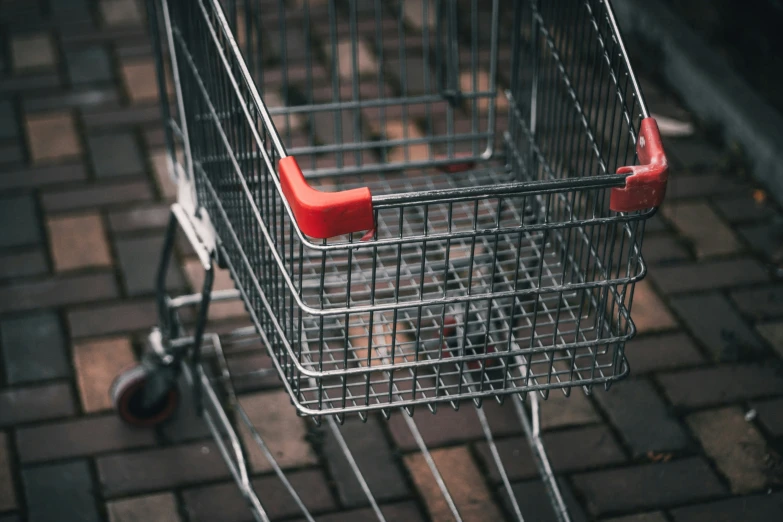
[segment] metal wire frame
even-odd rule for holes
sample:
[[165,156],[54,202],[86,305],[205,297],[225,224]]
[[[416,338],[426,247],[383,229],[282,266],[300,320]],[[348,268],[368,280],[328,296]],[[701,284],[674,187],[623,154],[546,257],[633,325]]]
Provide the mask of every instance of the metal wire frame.
[[[497,39],[508,34],[512,48],[508,89],[501,98],[508,107],[505,133],[495,133],[497,96],[494,71],[488,90],[468,89],[459,94],[439,92],[446,129],[438,135],[435,102],[422,102],[430,121],[416,121],[424,137],[392,139],[381,131],[378,160],[363,152],[368,142],[359,140],[322,147],[312,130],[300,153],[319,158],[312,182],[335,190],[365,184],[372,188],[377,227],[370,242],[349,236],[316,242],[302,235],[280,190],[276,162],[296,148],[290,123],[299,115],[326,111],[355,119],[364,109],[396,107],[406,130],[409,96],[381,97],[305,105],[268,110],[253,80],[262,84],[265,59],[253,59],[252,49],[262,50],[262,3],[229,4],[229,13],[238,32],[243,11],[246,62],[218,0],[171,1],[170,43],[177,56],[182,125],[175,134],[192,157],[183,171],[194,178],[198,199],[212,219],[237,284],[260,331],[265,334],[299,412],[310,415],[379,409],[475,399],[528,391],[610,383],[627,373],[622,346],[635,333],[629,316],[634,284],[646,271],[640,254],[644,220],[652,211],[618,215],[607,210],[608,188],[624,184],[624,177],[612,173],[617,166],[634,162],[635,131],[646,112],[608,5],[601,1],[532,3],[514,2],[511,13],[500,14],[498,1],[490,5],[489,69],[498,61]],[[449,34],[432,52],[444,62],[454,55],[444,75],[460,75],[461,18],[453,19],[467,5],[472,27],[477,27],[486,2],[438,2],[435,31]],[[404,49],[409,42],[404,6],[347,2],[348,32],[353,36],[368,13],[381,30],[395,20]],[[469,29],[470,87],[480,85],[477,61],[486,55],[476,29]],[[482,160],[467,172],[445,173],[434,169],[438,164]],[[356,95],[359,50],[350,38],[352,94]],[[314,78],[313,59],[305,45],[305,79]],[[277,66],[284,74],[291,69],[284,44]],[[341,25],[329,28],[332,56],[338,56],[335,38]],[[423,161],[412,160],[421,144],[428,148]],[[389,161],[389,149],[402,151],[401,162]],[[334,2],[328,2],[330,22],[339,19]],[[333,76],[332,98],[343,92]],[[422,47],[428,44],[428,24],[423,24]],[[471,143],[470,151],[458,150],[458,142]],[[287,21],[277,17],[278,30],[285,31]],[[513,22],[504,34],[500,20]],[[331,73],[341,74],[334,59]],[[307,1],[303,24],[309,25]],[[388,173],[381,165],[398,165]]]
[[[315,520],[308,507],[307,491],[297,491],[259,430],[243,405],[242,395],[237,394],[237,387],[246,393],[256,389],[252,384],[275,372],[273,368],[242,365],[243,372],[230,371],[231,358],[248,358],[265,353],[265,347],[254,326],[233,330],[221,335],[210,333],[203,336],[203,357],[197,365],[183,364],[182,369],[187,383],[204,396],[204,408],[202,414],[232,475],[256,520],[266,522],[271,520],[256,488],[248,460],[254,445],[266,461],[297,509],[306,520]],[[539,409],[537,397],[532,395],[528,412],[520,399],[515,396],[513,409],[529,442],[557,520],[567,522],[570,517],[540,438]],[[475,409],[475,413],[465,412],[460,415],[476,415],[493,462],[508,500],[508,514],[513,520],[524,521],[524,514],[497,446],[490,422],[483,409]],[[437,487],[454,519],[463,520],[458,505],[461,501],[452,495],[420,430],[420,425],[429,421],[403,416],[404,422]],[[383,507],[376,498],[353,454],[340,426],[333,417],[328,417],[326,426],[339,451],[333,458],[344,458],[364,495],[370,510],[378,520],[385,521]],[[168,311],[178,322],[179,312],[183,307],[200,304],[200,294],[170,299]],[[194,337],[184,336],[168,340],[174,349],[181,349],[194,342]],[[237,291],[213,295],[213,302],[238,299]]]

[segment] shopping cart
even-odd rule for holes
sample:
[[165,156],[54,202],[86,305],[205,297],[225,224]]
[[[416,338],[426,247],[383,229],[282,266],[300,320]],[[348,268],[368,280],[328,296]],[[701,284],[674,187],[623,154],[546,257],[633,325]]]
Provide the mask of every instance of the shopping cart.
[[[668,169],[655,122],[649,117],[608,0],[487,1],[469,0],[149,0],[148,7],[156,55],[170,171],[179,184],[157,280],[159,325],[149,336],[150,349],[140,366],[119,376],[111,392],[121,418],[138,425],[154,425],[168,418],[176,406],[180,374],[192,388],[195,400],[256,519],[269,519],[253,487],[237,425],[249,433],[308,520],[306,492],[297,494],[237,398],[237,383],[276,373],[299,414],[329,427],[377,517],[382,513],[338,426],[349,416],[402,415],[454,517],[460,519],[458,507],[423,440],[414,409],[475,403],[464,415],[477,415],[509,499],[508,516],[523,518],[481,403],[488,399],[510,404],[529,440],[558,518],[569,518],[539,435],[539,400],[555,390],[606,388],[629,373],[623,346],[635,333],[630,314],[634,285],[647,271],[641,254],[644,225],[664,197]],[[177,228],[183,230],[204,268],[202,292],[174,298],[166,294],[165,279]],[[210,302],[239,300],[246,310],[250,326],[224,334],[205,333]],[[213,292],[216,267],[228,269],[236,289]],[[243,354],[242,364],[230,363],[235,353]],[[267,353],[266,366],[251,356]]]

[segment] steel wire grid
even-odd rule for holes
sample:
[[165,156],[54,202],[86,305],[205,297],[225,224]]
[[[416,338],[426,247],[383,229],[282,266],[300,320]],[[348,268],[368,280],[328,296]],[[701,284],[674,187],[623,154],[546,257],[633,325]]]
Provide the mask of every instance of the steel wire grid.
[[[184,126],[171,125],[180,148],[181,176],[192,176],[198,197],[216,229],[223,257],[300,413],[308,415],[354,412],[450,402],[528,392],[609,383],[627,374],[623,343],[635,333],[630,314],[634,283],[645,274],[641,250],[644,222],[655,210],[615,213],[608,209],[609,188],[623,186],[625,177],[614,173],[618,167],[635,163],[636,134],[646,111],[607,1],[485,2],[474,0],[419,2],[260,1],[170,0],[164,7],[176,63],[175,79]],[[367,186],[372,190],[376,228],[369,239],[360,240],[361,233],[322,240],[305,237],[281,193],[277,161],[294,154],[312,185],[328,191]]]
[[[264,426],[268,412],[254,406],[257,390],[268,387],[270,374],[277,372],[271,366],[262,363],[266,350],[254,327],[250,326],[220,333],[209,333],[204,335],[203,358],[194,370],[188,365],[182,366],[189,386],[200,390],[204,397],[204,407],[201,414],[214,437],[215,441],[255,519],[264,522],[281,515],[280,498],[284,499],[286,514],[300,513],[306,520],[314,520],[310,500],[313,492],[296,487],[295,476],[275,448],[281,434]],[[330,466],[340,466],[344,471],[343,480],[357,484],[364,499],[357,494],[354,500],[358,508],[368,504],[366,517],[385,521],[390,514],[382,503],[389,500],[388,489],[377,481],[377,475],[359,465],[352,450],[357,448],[356,431],[339,425],[333,417],[326,417],[326,430],[316,430],[317,437],[333,448],[328,457]],[[544,489],[551,503],[555,517],[562,522],[571,520],[542,444],[539,419],[539,403],[534,396],[529,402],[529,412],[518,397],[513,397],[513,417],[517,417],[522,432],[528,437],[535,464],[539,468]],[[458,522],[471,506],[454,488],[454,477],[442,476],[435,456],[424,440],[428,422],[438,422],[438,417],[411,417],[402,415],[390,422],[400,422],[402,431],[410,434],[421,458],[445,503],[444,509]],[[504,509],[493,514],[524,522],[523,514],[531,503],[540,505],[541,497],[524,498],[512,483],[495,439],[490,413],[482,409],[457,413],[468,418],[476,414],[488,450],[487,463],[496,468],[505,496]],[[171,303],[176,316],[178,307],[199,303],[200,295],[176,297]],[[172,340],[173,345],[183,347],[192,344],[195,339],[186,335]],[[253,471],[262,461],[270,472],[262,477],[253,477]],[[271,506],[262,501],[272,489],[279,500]],[[371,434],[383,429],[376,417]],[[219,299],[224,301],[232,299],[226,294]],[[161,340],[154,332],[151,338]]]

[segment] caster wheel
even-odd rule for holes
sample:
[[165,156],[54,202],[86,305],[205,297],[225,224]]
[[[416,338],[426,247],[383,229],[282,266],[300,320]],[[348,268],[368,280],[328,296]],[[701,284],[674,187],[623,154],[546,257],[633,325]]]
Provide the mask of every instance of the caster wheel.
[[150,382],[151,370],[143,365],[139,365],[126,370],[117,377],[112,384],[110,391],[111,400],[118,414],[123,421],[131,425],[141,427],[153,427],[169,419],[176,410],[180,399],[179,389],[175,386],[170,389],[154,404],[150,406],[144,404],[144,389]]

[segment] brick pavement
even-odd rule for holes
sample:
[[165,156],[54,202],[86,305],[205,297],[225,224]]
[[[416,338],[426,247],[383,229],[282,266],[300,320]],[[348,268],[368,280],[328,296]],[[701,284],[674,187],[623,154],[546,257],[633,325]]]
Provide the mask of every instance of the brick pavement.
[[[0,11],[0,521],[244,521],[250,517],[207,431],[185,403],[173,421],[153,431],[133,430],[121,424],[109,409],[107,387],[118,371],[140,356],[142,334],[156,322],[151,281],[173,187],[165,176],[154,73],[139,0],[3,0]],[[766,521],[783,519],[783,370],[783,285],[780,272],[783,214],[735,161],[730,149],[698,135],[666,142],[674,172],[666,204],[649,225],[644,247],[651,274],[639,291],[635,317],[642,333],[627,349],[634,374],[630,380],[593,396],[553,397],[543,406],[544,439],[575,519],[626,522]],[[242,402],[259,425],[296,488],[307,491],[306,504],[324,520],[366,520],[372,513],[330,437],[295,417],[273,377],[241,384]],[[396,415],[391,421],[349,422],[343,431],[389,519],[449,519],[414,443]],[[474,414],[442,408],[436,418],[422,418],[422,432],[468,520],[490,520],[508,514],[509,506]],[[505,408],[486,406],[521,507],[535,520],[552,520],[527,446]],[[297,511],[260,455],[251,454],[253,479],[273,519],[296,519]],[[661,85],[642,77],[650,108],[661,115],[689,117]],[[183,248],[169,278],[172,291],[200,285],[200,276],[189,251]],[[243,311],[229,305],[213,310],[213,319],[234,321]],[[361,49],[359,67],[373,68],[371,49]],[[264,364],[249,357],[230,360],[229,365]]]

